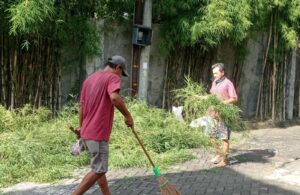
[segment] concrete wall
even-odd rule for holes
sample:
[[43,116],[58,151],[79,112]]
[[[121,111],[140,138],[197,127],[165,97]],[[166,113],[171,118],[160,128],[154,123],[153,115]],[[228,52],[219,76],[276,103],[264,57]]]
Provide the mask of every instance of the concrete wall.
[[[104,64],[106,60],[110,57],[114,55],[119,55],[123,56],[126,60],[128,73],[131,74],[131,57],[132,53],[131,36],[131,27],[132,25],[130,23],[123,25],[117,23],[107,22],[104,26],[104,42],[102,50],[103,52],[103,59],[102,64]],[[125,95],[129,95],[130,93],[130,85],[131,79],[130,81],[131,76],[127,77],[122,77],[122,88],[121,92]]]
[[159,49],[161,37],[160,34],[159,25],[153,25],[153,35],[151,47],[150,61],[149,72],[148,94],[148,102],[153,105],[155,105],[161,107],[162,105],[163,94],[164,80],[165,70],[166,68],[165,59],[163,55],[162,56]]
[[[94,72],[103,69],[104,64],[110,56],[117,55],[122,55],[126,59],[128,72],[130,75],[129,77],[122,77],[121,95],[127,96],[131,94],[130,87],[131,85],[131,62],[132,54],[131,31],[132,23],[123,24],[125,23],[120,24],[115,22],[108,22],[104,23],[100,20],[97,24],[101,34],[101,40],[99,40],[99,45],[101,49],[101,54],[91,59],[87,59],[85,64],[86,74],[89,75]],[[159,25],[153,25],[153,36],[151,48],[149,71],[148,102],[154,105],[161,106],[162,102],[162,98],[163,80],[165,68],[164,58],[160,54],[159,48],[160,40]],[[78,65],[79,60],[77,56],[66,51],[64,54],[63,61],[64,67],[62,72],[63,76],[62,87],[62,102],[67,102],[70,93],[74,93],[78,89],[77,82],[79,74]]]
[[262,61],[263,51],[262,44],[260,44],[264,42],[264,37],[257,35],[256,37],[249,40],[247,44],[247,48],[248,52],[243,66],[243,70],[241,74],[241,77],[238,88],[239,100],[240,107],[242,110],[242,116],[246,118],[250,118],[254,116],[256,111],[256,107],[258,96],[260,81],[262,74]]

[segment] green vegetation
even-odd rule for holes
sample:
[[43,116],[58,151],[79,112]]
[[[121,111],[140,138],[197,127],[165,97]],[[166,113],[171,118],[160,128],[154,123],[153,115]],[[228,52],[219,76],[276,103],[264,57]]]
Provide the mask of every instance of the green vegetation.
[[[208,49],[213,48],[221,44],[225,40],[229,40],[235,45],[240,47],[243,42],[258,32],[263,33],[267,32],[270,25],[279,32],[279,38],[287,42],[283,45],[287,48],[293,48],[297,47],[297,36],[299,36],[300,0],[254,0],[250,1],[244,0],[237,1],[233,0],[212,0],[208,1],[188,0],[170,0],[168,1],[154,1],[153,10],[154,23],[161,23],[164,30],[164,38],[163,47],[169,51],[175,50],[184,47],[190,47],[199,44],[201,48]],[[271,19],[273,16],[273,24]]]
[[[69,126],[78,126],[78,105],[66,106],[56,119],[48,119],[51,114],[49,110],[44,108],[34,109],[28,105],[20,109],[13,111],[7,111],[2,107],[0,107],[0,138],[1,142],[0,149],[0,187],[8,186],[15,183],[24,181],[49,182],[64,178],[71,176],[72,171],[81,166],[90,164],[88,156],[85,152],[79,156],[72,156],[69,151],[71,146],[75,141],[75,135],[69,130]],[[156,164],[162,169],[166,168],[175,163],[184,161],[194,158],[186,149],[210,145],[208,141],[200,129],[191,129],[187,124],[179,122],[172,114],[161,109],[152,107],[143,102],[135,100],[127,100],[129,109],[134,117],[136,130]],[[110,167],[144,167],[151,168],[140,147],[134,137],[130,129],[125,126],[122,115],[116,111],[114,127],[111,137],[110,144]]]
[[216,96],[208,94],[203,86],[193,81],[189,77],[185,77],[186,86],[180,89],[175,90],[175,94],[178,104],[184,105],[185,116],[185,120],[189,122],[192,120],[200,117],[206,115],[207,109],[211,106],[213,106],[215,111],[219,112],[222,119],[230,126],[233,131],[240,131],[244,130],[240,115],[241,110],[236,106],[222,103]]

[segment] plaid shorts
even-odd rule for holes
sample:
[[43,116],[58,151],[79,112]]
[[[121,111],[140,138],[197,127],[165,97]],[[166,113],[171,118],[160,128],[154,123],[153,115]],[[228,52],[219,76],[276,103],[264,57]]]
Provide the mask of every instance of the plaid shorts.
[[87,140],[83,140],[85,145],[86,145],[91,158],[91,169],[96,173],[106,173],[108,169],[108,159],[109,149],[108,142],[104,141]]
[[228,126],[224,121],[218,121],[215,126],[213,133],[212,131],[212,136],[217,139],[228,140],[230,139],[230,136],[231,132]]

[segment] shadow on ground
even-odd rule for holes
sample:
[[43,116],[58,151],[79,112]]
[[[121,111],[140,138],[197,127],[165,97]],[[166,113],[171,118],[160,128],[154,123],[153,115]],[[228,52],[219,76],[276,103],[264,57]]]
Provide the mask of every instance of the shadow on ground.
[[270,162],[270,158],[274,157],[276,154],[275,150],[273,149],[252,149],[246,150],[232,149],[231,152],[234,155],[232,155],[228,158],[232,165],[235,164],[237,164],[249,162],[266,163]]
[[[291,195],[300,194],[299,188],[292,190],[288,190],[273,184],[268,184],[262,181],[252,179],[233,170],[232,170],[230,166],[226,168],[214,168],[206,170],[193,171],[174,173],[163,175],[184,195],[228,195],[242,195],[246,194],[253,195],[272,195]],[[160,194],[158,184],[154,176],[147,176],[143,177],[131,177],[115,180],[109,180],[109,183],[112,195],[151,195]],[[29,191],[22,191],[7,193],[13,195],[22,195],[49,194],[53,195],[60,194],[70,194],[78,184],[69,184],[71,185],[52,186],[51,188],[37,189]],[[101,193],[96,185],[85,194],[92,195],[101,194]]]

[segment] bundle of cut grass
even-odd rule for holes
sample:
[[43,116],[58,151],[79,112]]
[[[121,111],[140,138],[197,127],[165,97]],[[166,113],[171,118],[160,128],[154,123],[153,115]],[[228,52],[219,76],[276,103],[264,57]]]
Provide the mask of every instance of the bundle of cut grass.
[[185,87],[174,91],[176,99],[177,104],[184,105],[184,111],[185,119],[188,123],[195,119],[206,115],[207,110],[209,107],[213,107],[215,111],[219,112],[221,117],[230,127],[234,131],[240,131],[244,130],[242,120],[241,122],[240,113],[241,111],[238,106],[234,105],[226,104],[222,103],[215,95],[208,94],[206,89],[200,84],[193,81],[188,77],[185,78],[186,85]]

